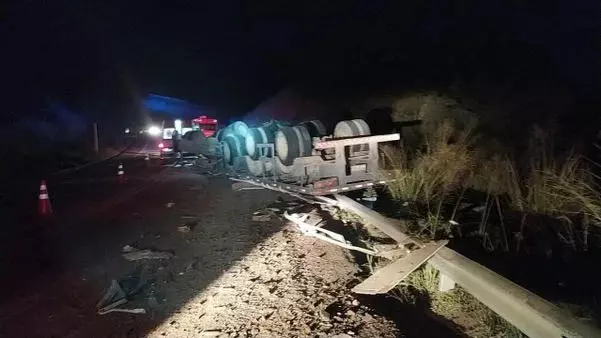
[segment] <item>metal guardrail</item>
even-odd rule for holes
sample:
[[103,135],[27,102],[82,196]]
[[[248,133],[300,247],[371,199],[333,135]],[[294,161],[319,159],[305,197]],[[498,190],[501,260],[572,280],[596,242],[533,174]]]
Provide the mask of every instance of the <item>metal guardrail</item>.
[[[452,289],[456,283],[492,310],[531,338],[588,338],[601,337],[601,330],[577,318],[544,299],[502,276],[466,257],[448,248],[441,248],[433,256],[423,257],[417,260],[409,259],[402,266],[400,271],[383,271],[375,278],[376,282],[370,281],[370,288],[374,290],[389,290],[385,286],[395,285],[399,280],[399,276],[406,276],[406,272],[417,267],[426,261],[440,272],[439,291],[446,291]],[[345,196],[334,194],[335,200],[329,197],[304,195],[275,185],[261,184],[255,181],[230,178],[243,184],[248,184],[282,192],[304,200],[310,203],[317,203],[331,205],[356,214],[372,225],[378,228],[401,245],[412,244],[419,244],[401,230],[393,221]],[[372,277],[378,274],[379,269]]]
[[[551,303],[502,276],[464,256],[448,248],[442,248],[427,261],[440,272],[442,291],[451,289],[456,283],[492,310],[531,338],[564,338],[579,337],[586,338],[601,337],[601,330],[578,319]],[[409,237],[385,217],[347,197],[336,195],[336,206],[359,215],[372,225],[377,227],[399,242],[407,241]]]
[[460,254],[448,248],[443,248],[429,260],[429,264],[435,267],[443,277],[455,282],[477,299],[503,318],[530,337],[552,338],[573,337],[601,337],[601,330],[582,322],[553,304],[487,268]]

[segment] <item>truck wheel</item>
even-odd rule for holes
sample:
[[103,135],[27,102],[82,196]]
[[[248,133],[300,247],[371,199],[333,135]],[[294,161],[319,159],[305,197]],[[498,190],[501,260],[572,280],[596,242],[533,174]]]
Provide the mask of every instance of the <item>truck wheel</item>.
[[281,127],[276,134],[275,141],[276,154],[280,159],[284,165],[291,165],[296,157],[298,157],[300,153],[299,149],[300,145],[299,142],[299,138],[296,131],[291,127]]

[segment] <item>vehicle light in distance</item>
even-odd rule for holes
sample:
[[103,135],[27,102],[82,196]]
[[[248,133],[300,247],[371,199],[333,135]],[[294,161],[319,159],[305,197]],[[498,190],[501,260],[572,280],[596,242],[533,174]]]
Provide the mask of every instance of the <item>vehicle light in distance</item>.
[[158,146],[158,148],[162,149],[163,147],[164,149],[164,144],[163,143],[159,143]]
[[125,134],[129,134],[130,133],[130,129],[128,128],[127,128],[124,130]]
[[150,134],[152,136],[157,136],[161,134],[161,129],[157,126],[150,126],[147,130],[148,134]]

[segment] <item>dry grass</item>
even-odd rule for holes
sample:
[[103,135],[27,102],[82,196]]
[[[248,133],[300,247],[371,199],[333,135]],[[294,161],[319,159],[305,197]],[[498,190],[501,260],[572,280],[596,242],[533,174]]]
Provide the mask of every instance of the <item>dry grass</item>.
[[472,135],[475,123],[464,126],[464,130],[458,131],[450,119],[439,122],[434,134],[424,134],[422,149],[410,153],[406,148],[396,149],[389,147],[381,147],[386,168],[393,168],[383,174],[395,180],[387,186],[393,198],[403,202],[410,202],[415,205],[424,205],[426,210],[412,210],[416,213],[425,212],[427,216],[426,226],[422,229],[427,231],[432,238],[436,237],[437,233],[445,224],[441,218],[441,212],[444,204],[456,199],[457,191],[464,191],[473,174],[477,161],[476,153],[472,149],[472,143],[475,139]]
[[531,162],[529,175],[526,180],[521,201],[516,198],[512,200],[514,206],[529,213],[536,213],[557,216],[569,216],[583,215],[592,222],[597,223],[601,221],[601,200],[599,199],[597,187],[593,184],[592,175],[579,155],[570,155],[565,160],[546,163],[536,159]]
[[[393,119],[398,120],[424,119],[424,125],[414,133],[411,143],[400,149],[382,147],[383,159],[387,172],[395,181],[388,186],[391,196],[402,203],[409,202],[425,205],[427,210],[418,210],[427,221],[426,227],[433,228],[430,232],[433,238],[441,220],[441,207],[446,204],[456,204],[453,213],[449,218],[453,220],[466,188],[486,193],[485,210],[480,227],[480,234],[485,237],[489,216],[494,212],[500,221],[504,238],[504,249],[509,250],[509,234],[503,221],[504,207],[524,214],[516,237],[520,242],[530,217],[541,215],[558,219],[566,230],[558,235],[575,248],[575,235],[581,234],[580,242],[587,243],[587,226],[601,224],[601,200],[598,187],[593,183],[593,176],[581,157],[573,153],[559,158],[553,148],[552,138],[540,128],[534,128],[528,150],[520,154],[514,154],[510,150],[492,146],[493,142],[484,143],[475,132],[477,120],[467,112],[458,108],[455,101],[441,96],[431,95],[416,95],[396,101]],[[575,231],[575,225],[582,227],[584,231]],[[518,161],[519,156],[527,159]]]
[[460,130],[477,120],[476,115],[460,106],[455,100],[446,96],[434,93],[409,95],[397,100],[393,103],[393,112],[392,117],[393,121],[398,122],[417,120],[422,120],[422,125],[405,129],[403,135],[406,145],[410,147],[416,147],[422,144],[425,136],[436,134],[439,127],[440,122],[446,120],[453,121],[456,129]]
[[382,151],[386,165],[394,169],[386,173],[392,175],[395,181],[389,188],[391,193],[394,198],[405,201],[420,202],[428,204],[444,199],[448,193],[456,189],[466,182],[470,176],[475,164],[473,153],[469,147],[471,129],[464,130],[455,136],[455,131],[452,121],[446,120],[439,124],[434,134],[426,136],[424,140],[424,149],[411,153],[406,149],[396,149],[389,147],[382,147]]
[[415,300],[419,297],[415,293],[419,295],[428,295],[430,310],[436,314],[464,325],[466,320],[470,322],[470,327],[465,327],[467,335],[474,337],[513,337],[520,338],[525,336],[520,331],[508,322],[499,316],[464,290],[459,287],[444,293],[438,291],[439,273],[435,268],[428,264],[415,271],[400,285],[392,292],[391,296],[402,302],[415,304]]

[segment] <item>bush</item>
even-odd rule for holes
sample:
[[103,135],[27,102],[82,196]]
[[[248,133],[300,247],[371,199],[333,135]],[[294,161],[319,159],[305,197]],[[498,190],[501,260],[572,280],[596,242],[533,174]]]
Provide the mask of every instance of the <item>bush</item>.
[[439,96],[425,95],[398,100],[393,117],[398,119],[426,118],[425,125],[419,131],[419,137],[412,140],[413,144],[403,144],[400,149],[387,146],[381,148],[386,175],[395,179],[387,186],[391,196],[401,203],[409,202],[416,205],[410,210],[425,219],[422,228],[428,228],[431,237],[435,237],[444,217],[453,220],[466,190],[481,192],[485,195],[485,211],[480,222],[479,235],[486,236],[489,217],[495,207],[502,231],[505,250],[509,250],[509,233],[505,227],[503,214],[508,211],[521,213],[521,220],[516,228],[517,250],[519,250],[526,226],[537,224],[536,218],[547,217],[562,225],[556,228],[558,237],[576,250],[576,243],[582,243],[585,250],[587,245],[588,226],[601,224],[601,200],[591,172],[582,157],[572,152],[563,156],[556,153],[548,134],[538,127],[534,128],[527,150],[522,152],[500,147],[501,142],[496,142],[476,132],[477,120],[456,107],[455,101]]
[[406,145],[410,147],[416,147],[421,146],[425,137],[435,135],[439,132],[439,126],[442,121],[452,121],[454,129],[460,130],[473,127],[476,123],[478,119],[476,115],[460,106],[454,99],[442,95],[434,94],[419,94],[412,95],[396,100],[393,104],[392,120],[395,122],[400,122],[416,120],[422,120],[421,126],[403,129],[403,137]]
[[458,137],[454,139],[455,130],[452,121],[446,120],[439,124],[435,132],[431,135],[425,134],[422,150],[409,151],[406,145],[398,149],[387,146],[381,148],[384,157],[385,167],[393,168],[386,174],[391,174],[395,182],[388,186],[393,197],[400,200],[425,203],[429,205],[431,202],[446,198],[448,193],[462,186],[472,174],[475,163],[475,154],[470,148],[470,137],[471,129],[467,129],[459,133]]

